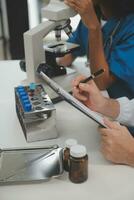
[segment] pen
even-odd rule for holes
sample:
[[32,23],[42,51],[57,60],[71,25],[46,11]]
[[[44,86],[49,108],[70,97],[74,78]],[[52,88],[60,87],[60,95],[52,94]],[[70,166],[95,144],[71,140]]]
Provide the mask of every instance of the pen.
[[105,70],[103,69],[101,69],[97,71],[87,78],[83,80],[80,81],[80,83],[85,83],[97,77],[102,74]]

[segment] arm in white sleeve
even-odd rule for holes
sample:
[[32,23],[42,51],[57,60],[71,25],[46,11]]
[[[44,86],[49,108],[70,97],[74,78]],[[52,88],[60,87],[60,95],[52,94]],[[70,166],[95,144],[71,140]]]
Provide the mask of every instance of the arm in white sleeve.
[[120,106],[120,112],[117,118],[116,119],[116,120],[125,125],[134,126],[134,99],[130,100],[126,97],[121,97],[123,98],[118,98],[117,101],[119,102]]

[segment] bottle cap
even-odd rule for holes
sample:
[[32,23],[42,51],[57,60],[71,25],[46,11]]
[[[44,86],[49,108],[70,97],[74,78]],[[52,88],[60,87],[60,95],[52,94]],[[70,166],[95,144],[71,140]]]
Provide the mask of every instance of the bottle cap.
[[69,139],[65,141],[65,144],[67,148],[71,148],[73,146],[77,144],[77,140],[73,139]]
[[25,95],[24,95],[21,97],[22,101],[27,100],[29,100],[29,98],[27,94]]
[[29,112],[33,109],[32,108],[31,104],[26,104],[28,103],[24,104],[24,108],[25,112]]
[[19,93],[20,97],[27,95],[28,94],[24,91]]
[[24,86],[22,85],[20,85],[16,88],[20,89],[18,88],[23,88],[24,90]]
[[22,86],[18,86],[20,87],[17,87],[17,90],[20,94],[20,92],[24,92],[25,90],[26,89]]
[[29,99],[24,99],[23,102],[24,106],[26,104],[30,104],[30,103]]
[[30,90],[35,90],[36,88],[36,84],[34,83],[30,83],[29,86]]
[[74,145],[76,146],[72,146],[70,150],[70,155],[76,158],[80,158],[86,156],[87,153],[86,148],[85,146],[81,145]]

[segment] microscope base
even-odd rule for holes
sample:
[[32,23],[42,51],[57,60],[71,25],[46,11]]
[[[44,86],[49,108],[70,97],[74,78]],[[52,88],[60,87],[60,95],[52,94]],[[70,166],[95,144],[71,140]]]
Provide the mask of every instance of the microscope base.
[[52,67],[54,66],[51,66],[45,63],[41,63],[38,68],[39,72],[41,70],[42,71],[48,76],[51,78],[54,77],[67,74],[67,72],[66,68],[62,66],[57,66],[59,65]]

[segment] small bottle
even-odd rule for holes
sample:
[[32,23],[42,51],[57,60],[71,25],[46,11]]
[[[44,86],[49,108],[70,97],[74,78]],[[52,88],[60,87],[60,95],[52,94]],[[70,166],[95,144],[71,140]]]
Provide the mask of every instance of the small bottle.
[[77,144],[77,140],[73,139],[68,139],[67,141],[66,139],[65,146],[66,146],[64,150],[64,159],[63,157],[64,165],[64,169],[65,171],[69,171],[69,166],[70,160],[69,162],[70,152],[70,148],[75,145]]
[[87,180],[88,176],[88,157],[87,152],[85,146],[81,145],[76,145],[72,147],[71,146],[70,153],[70,164],[69,175],[69,179],[72,181],[70,182],[77,183],[81,183]]

